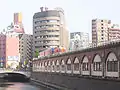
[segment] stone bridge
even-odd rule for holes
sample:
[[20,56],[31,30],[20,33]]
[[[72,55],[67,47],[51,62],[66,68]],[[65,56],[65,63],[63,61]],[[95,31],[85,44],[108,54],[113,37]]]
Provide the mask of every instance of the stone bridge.
[[31,75],[31,72],[29,71],[24,71],[16,70],[8,69],[0,68],[0,73],[15,73],[22,74],[28,77],[28,79]]
[[[37,59],[33,61],[33,67],[32,78],[36,80],[36,79],[42,82],[55,84],[56,85],[71,87],[74,90],[76,86],[77,87],[81,87],[82,83],[81,81],[85,81],[77,77],[81,77],[86,76],[91,78],[92,80],[95,76],[95,78],[104,80],[104,79],[118,80],[120,79],[120,42],[115,42],[113,43],[112,43],[96,47],[84,49],[79,51],[69,52],[61,54],[58,54],[41,58]],[[88,84],[90,84],[93,83],[88,80],[87,79],[85,83],[91,82]],[[84,88],[80,90],[89,90]],[[81,83],[81,85],[80,84],[78,85],[77,83]],[[75,90],[79,90],[78,88]],[[97,89],[93,89],[91,90],[95,90]],[[120,86],[119,88],[118,90],[120,89]],[[71,82],[73,81],[74,83]],[[111,88],[110,90],[112,90]]]

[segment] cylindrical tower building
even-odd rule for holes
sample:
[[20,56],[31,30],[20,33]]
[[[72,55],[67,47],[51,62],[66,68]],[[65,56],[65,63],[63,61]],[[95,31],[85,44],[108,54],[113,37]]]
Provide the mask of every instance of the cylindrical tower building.
[[52,47],[57,47],[62,46],[66,48],[67,50],[68,46],[68,30],[67,32],[64,18],[64,13],[62,9],[58,9],[58,8],[54,10],[48,10],[48,8],[45,8],[45,11],[44,8],[44,7],[39,8],[41,9],[41,12],[38,12],[34,14],[33,19],[33,52],[34,50],[33,55],[34,53],[33,57],[34,55],[35,57],[35,53],[37,49],[39,52],[47,48]]

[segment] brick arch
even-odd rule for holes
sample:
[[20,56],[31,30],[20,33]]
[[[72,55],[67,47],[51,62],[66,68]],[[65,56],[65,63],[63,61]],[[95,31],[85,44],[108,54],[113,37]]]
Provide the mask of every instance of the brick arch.
[[75,57],[74,56],[73,63],[74,63],[76,58],[77,58],[79,62],[80,64],[80,61],[78,57]]
[[72,63],[71,58],[67,58],[67,61],[66,59],[65,63],[66,65],[69,59],[71,61],[71,65]]
[[48,60],[44,61],[44,65],[47,66],[48,61],[46,61]]
[[106,54],[105,61],[106,62],[108,57],[112,52],[116,57],[119,62],[118,54],[117,56],[116,52],[112,51],[110,51]]
[[63,59],[65,63],[68,57],[61,57],[60,60],[60,66],[62,62],[62,61]]
[[89,62],[89,59],[87,55],[83,55],[82,59],[81,57],[81,62],[79,63],[82,63],[84,58],[87,57],[87,58]]
[[61,59],[60,64],[61,66],[62,62],[63,60],[65,65],[65,60],[63,59]]
[[94,54],[94,55],[91,62],[93,63],[96,56],[98,55],[100,58],[102,63],[102,56],[98,53]]
[[55,65],[57,65],[57,61],[58,62],[60,66],[60,60],[58,59],[56,60],[55,61]]

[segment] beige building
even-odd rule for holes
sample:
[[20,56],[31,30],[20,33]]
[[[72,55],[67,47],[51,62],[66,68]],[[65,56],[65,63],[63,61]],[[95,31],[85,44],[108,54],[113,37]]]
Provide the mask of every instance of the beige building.
[[111,29],[111,20],[101,19],[93,19],[92,22],[92,43],[96,45],[99,45],[103,43],[104,42],[108,41],[109,31],[108,31],[110,27]]
[[62,46],[66,48],[67,49],[68,49],[69,41],[68,43],[69,38],[68,34],[69,35],[67,28],[66,30],[66,25],[64,17],[66,16],[64,16],[64,12],[61,8],[57,8],[53,10],[48,10],[48,8],[41,7],[41,11],[34,14],[33,19],[33,53],[35,56],[35,51],[38,50],[39,50],[39,52],[47,48],[51,47],[55,47]]
[[24,63],[24,61],[28,61],[32,60],[33,56],[32,58],[32,52],[33,40],[33,36],[28,34],[19,34],[19,47],[20,61],[23,65]]

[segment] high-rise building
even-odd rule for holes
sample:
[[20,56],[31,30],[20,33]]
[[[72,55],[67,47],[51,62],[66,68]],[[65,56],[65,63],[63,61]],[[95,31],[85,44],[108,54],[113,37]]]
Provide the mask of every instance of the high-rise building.
[[101,19],[93,19],[92,22],[92,43],[95,43],[93,44],[98,45],[104,42],[108,41],[108,37],[109,33],[108,34],[108,29],[111,28],[111,20]]
[[19,34],[19,47],[20,61],[23,65],[25,61],[27,62],[32,60],[33,56],[32,58],[32,48],[33,44],[32,46],[33,40],[32,41],[33,37],[34,36],[27,34]]
[[109,28],[108,32],[109,30],[109,38],[108,36],[109,41],[113,41],[120,40],[120,28],[118,24],[113,24],[111,28]]
[[1,67],[12,68],[16,68],[20,63],[24,64],[24,61],[28,62],[28,61],[32,60],[32,47],[33,39],[32,35],[22,33],[16,32],[14,27],[11,24],[8,28],[7,26],[7,30],[3,30],[3,31],[0,35],[0,54],[1,52],[0,57],[0,65]]
[[12,34],[14,35],[10,34],[7,34],[6,37],[6,68],[16,68],[19,64],[20,60],[19,53],[19,39],[18,35]]
[[22,13],[14,13],[14,21],[13,19],[14,23],[11,25],[13,26],[15,31],[19,33],[24,33],[24,28],[22,22]]
[[0,35],[0,68],[5,68],[6,66],[6,37],[2,32]]
[[88,33],[80,32],[72,32],[74,33],[70,33],[70,48],[68,49],[73,50],[79,50],[83,48],[87,48],[89,45],[89,34]]
[[22,13],[14,13],[14,24],[17,24],[22,23]]
[[67,50],[68,48],[68,42],[69,44],[68,40],[69,36],[68,36],[69,34],[67,28],[66,30],[66,25],[64,17],[65,17],[64,12],[61,8],[57,8],[53,10],[48,10],[48,8],[41,7],[41,9],[40,7],[41,11],[34,14],[33,19],[33,54],[35,57],[35,53],[37,49],[39,52],[47,48],[52,47],[57,47],[62,46],[66,48]]

